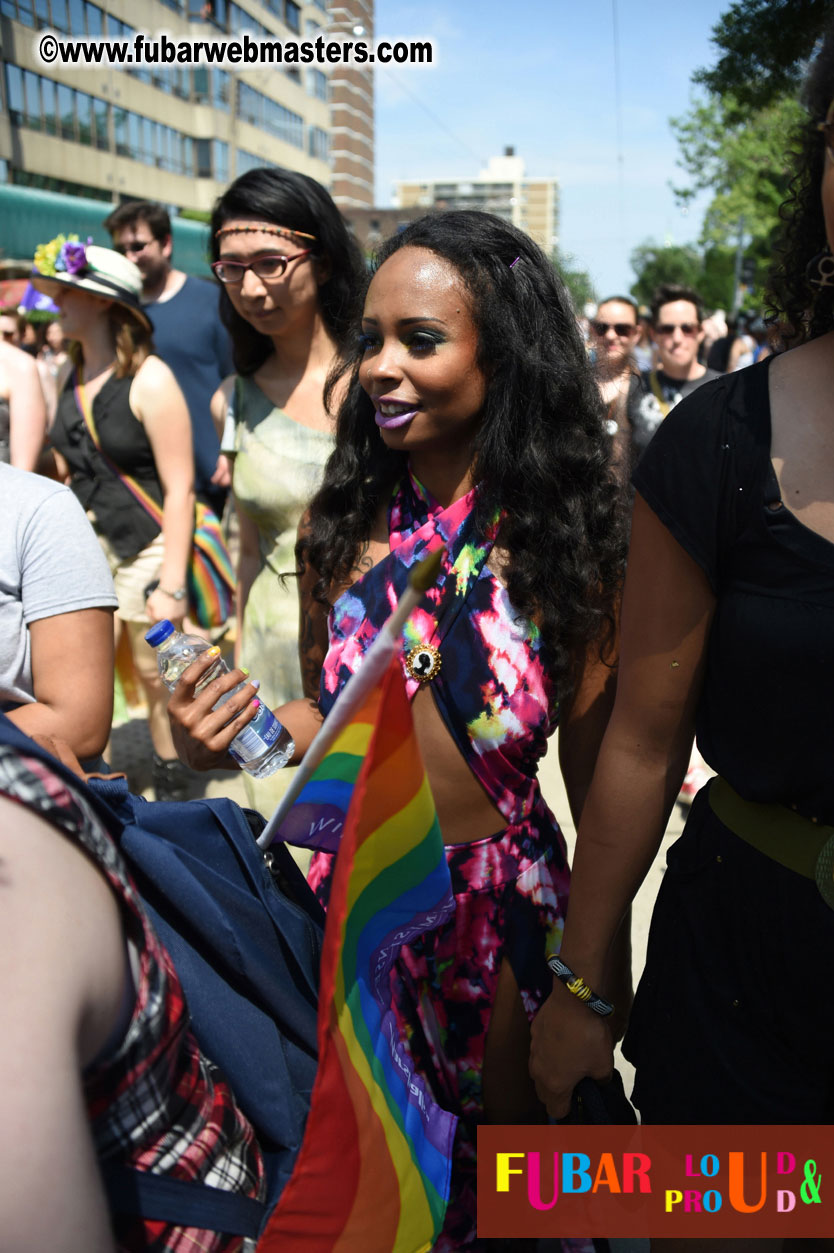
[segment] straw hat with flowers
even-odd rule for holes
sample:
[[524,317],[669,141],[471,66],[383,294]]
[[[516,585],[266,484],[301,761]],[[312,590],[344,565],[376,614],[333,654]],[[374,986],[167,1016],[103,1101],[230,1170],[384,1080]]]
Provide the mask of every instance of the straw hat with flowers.
[[114,250],[79,241],[77,236],[60,235],[47,243],[39,245],[35,252],[34,267],[30,281],[35,289],[52,297],[63,287],[75,287],[119,304],[133,315],[135,319],[150,332],[153,326],[141,306],[142,278],[138,266]]

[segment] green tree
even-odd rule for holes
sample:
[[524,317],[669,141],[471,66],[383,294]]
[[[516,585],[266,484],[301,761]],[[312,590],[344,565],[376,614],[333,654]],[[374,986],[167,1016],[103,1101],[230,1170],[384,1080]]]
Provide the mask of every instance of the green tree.
[[740,223],[754,241],[767,241],[778,222],[778,209],[786,196],[790,177],[791,137],[802,117],[802,109],[795,99],[784,95],[756,112],[742,112],[736,96],[714,96],[694,102],[688,114],[670,121],[680,149],[679,164],[689,176],[688,186],[673,188],[680,203],[687,204],[699,191],[710,190],[714,194],[704,219],[701,241],[723,244],[737,237]]
[[735,285],[734,271],[735,267],[735,252],[733,248],[713,245],[705,249],[703,256],[703,269],[696,288],[701,296],[705,307],[710,310],[721,308],[726,311],[732,308]]
[[650,304],[655,290],[662,283],[675,283],[693,288],[700,296],[706,310],[713,310],[719,308],[726,310],[733,306],[735,249],[711,245],[702,252],[694,245],[663,246],[651,241],[647,241],[632,251],[630,262],[637,277],[630,294],[641,304]]
[[585,303],[596,302],[598,297],[592,280],[587,270],[583,269],[573,254],[567,254],[558,249],[554,249],[551,258],[553,264],[569,292],[576,313],[581,314]]
[[769,105],[780,96],[796,94],[805,64],[812,54],[815,43],[834,14],[834,0],[735,0],[713,28],[712,41],[721,53],[715,67],[699,69],[693,77],[695,82],[717,96],[731,95],[744,108],[760,109]]
[[671,283],[692,287],[699,291],[699,281],[703,272],[703,256],[693,244],[663,246],[654,241],[648,240],[631,251],[630,264],[637,278],[631,289],[631,293],[640,304],[650,304],[656,288],[663,283]]

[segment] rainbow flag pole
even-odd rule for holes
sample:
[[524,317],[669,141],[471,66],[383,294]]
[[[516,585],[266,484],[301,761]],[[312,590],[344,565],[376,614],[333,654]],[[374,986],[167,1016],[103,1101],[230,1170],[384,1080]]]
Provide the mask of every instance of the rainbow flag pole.
[[[366,654],[362,665],[340,692],[329,714],[307,751],[291,783],[258,839],[259,846],[266,849],[278,835],[284,821],[303,793],[320,763],[330,751],[338,737],[347,729],[368,693],[383,677],[398,646],[404,625],[424,593],[437,579],[446,545],[441,545],[415,566],[409,577],[409,585]],[[286,830],[280,834],[291,843],[299,843],[334,851],[338,846],[338,832],[331,826],[337,819],[332,815],[329,830],[320,826],[312,839],[302,837],[302,812],[294,814],[291,833]],[[360,732],[349,737],[351,753],[359,759],[364,751]],[[315,788],[304,797],[313,807],[320,805],[321,798]],[[353,785],[359,765],[352,774],[339,780],[346,785]],[[325,816],[316,820],[321,824],[329,821]]]
[[445,851],[415,733],[399,657],[392,652],[382,677],[370,687],[301,795],[321,782],[326,792],[335,786],[339,806],[349,797],[334,873],[322,955],[318,1029],[319,1063],[303,1143],[292,1174],[258,1244],[258,1253],[370,1253],[427,1253],[441,1231],[448,1195],[456,1117],[436,1104],[401,1043],[391,998],[390,973],[402,945],[448,919],[454,906]]

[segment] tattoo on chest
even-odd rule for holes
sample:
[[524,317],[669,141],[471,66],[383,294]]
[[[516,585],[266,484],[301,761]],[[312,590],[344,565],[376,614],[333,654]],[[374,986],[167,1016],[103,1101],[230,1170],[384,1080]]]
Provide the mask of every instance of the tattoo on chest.
[[350,573],[356,573],[359,577],[374,567],[374,560],[370,553],[370,542],[365,540],[358,554]]

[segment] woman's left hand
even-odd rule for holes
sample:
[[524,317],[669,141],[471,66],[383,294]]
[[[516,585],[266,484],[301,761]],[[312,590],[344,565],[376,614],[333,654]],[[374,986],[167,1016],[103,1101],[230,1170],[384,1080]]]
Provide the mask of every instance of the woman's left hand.
[[187,608],[187,601],[185,597],[178,599],[170,595],[158,587],[146,599],[146,611],[151,621],[155,622],[165,619],[171,620],[175,625],[182,622]]
[[554,980],[554,989],[533,1020],[531,1031],[530,1073],[540,1100],[544,1103],[551,1118],[560,1119],[568,1115],[573,1088],[586,1074],[603,1082],[611,1077],[613,1070],[613,1043],[607,1020],[597,1015],[573,996],[559,983]]

